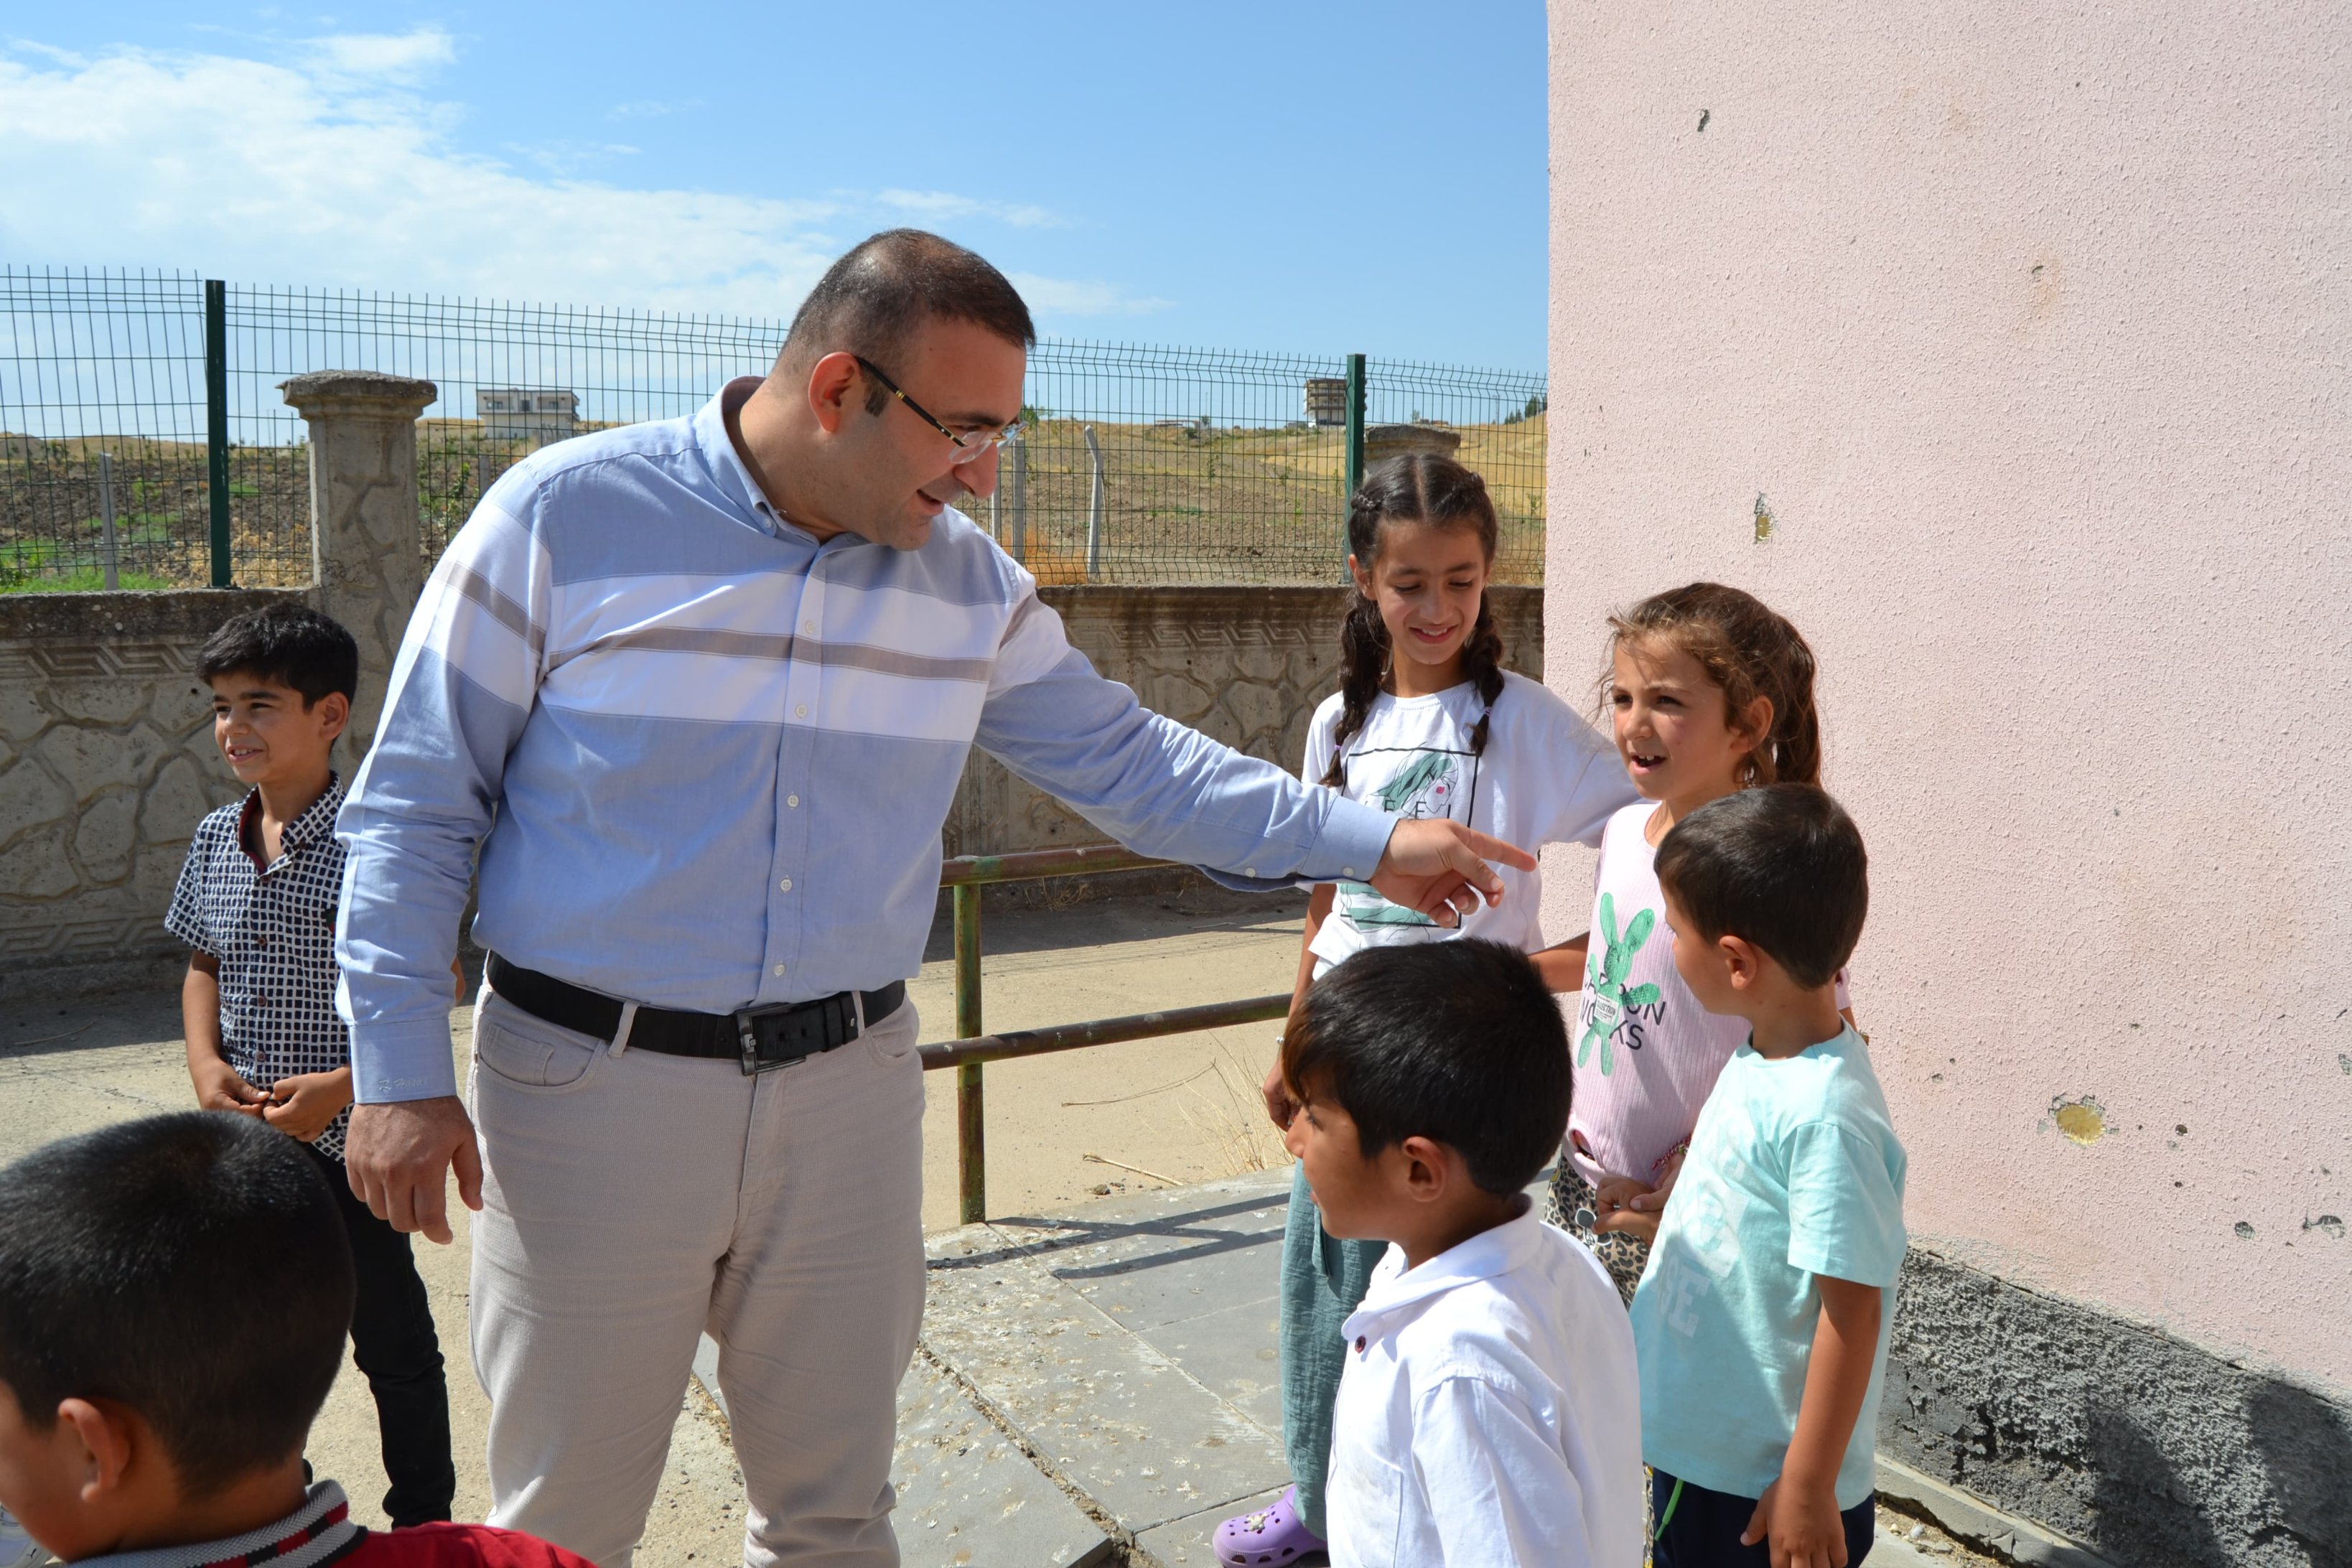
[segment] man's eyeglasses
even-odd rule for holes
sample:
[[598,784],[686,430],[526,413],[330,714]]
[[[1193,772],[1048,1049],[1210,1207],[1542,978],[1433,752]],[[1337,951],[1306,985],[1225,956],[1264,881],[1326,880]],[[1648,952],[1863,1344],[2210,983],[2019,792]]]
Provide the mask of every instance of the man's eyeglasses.
[[1001,427],[989,427],[959,433],[937,418],[898,387],[885,373],[861,355],[854,356],[858,365],[916,415],[949,438],[959,448],[959,464],[975,463],[987,456],[991,450],[1011,438],[1019,429],[1018,422]]

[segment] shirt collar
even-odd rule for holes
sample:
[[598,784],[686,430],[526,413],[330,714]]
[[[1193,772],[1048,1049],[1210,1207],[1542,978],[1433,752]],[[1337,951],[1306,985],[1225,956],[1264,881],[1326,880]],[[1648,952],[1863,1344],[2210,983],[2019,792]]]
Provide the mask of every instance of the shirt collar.
[[[1388,1319],[1431,1298],[1466,1284],[1507,1274],[1534,1259],[1541,1245],[1540,1222],[1531,1204],[1515,1217],[1473,1237],[1412,1268],[1390,1275],[1384,1269],[1376,1273],[1359,1310],[1348,1319],[1343,1331],[1350,1339],[1377,1331]],[[1391,1258],[1401,1257],[1392,1249]]]
[[749,521],[764,531],[774,532],[780,523],[738,452],[726,425],[729,405],[739,406],[761,383],[759,377],[746,376],[729,381],[695,415],[690,425],[704,463],[720,490]]
[[337,1482],[323,1479],[310,1488],[304,1504],[285,1519],[234,1538],[209,1542],[148,1549],[81,1559],[74,1568],[240,1568],[268,1563],[273,1568],[315,1568],[341,1555],[365,1532],[350,1521],[347,1499]]
[[[341,773],[331,771],[329,786],[323,794],[282,829],[280,858],[324,834],[331,834],[346,793]],[[237,842],[260,870],[268,868],[256,847],[258,841],[256,835],[262,804],[258,788],[250,790],[241,804],[237,825]]]

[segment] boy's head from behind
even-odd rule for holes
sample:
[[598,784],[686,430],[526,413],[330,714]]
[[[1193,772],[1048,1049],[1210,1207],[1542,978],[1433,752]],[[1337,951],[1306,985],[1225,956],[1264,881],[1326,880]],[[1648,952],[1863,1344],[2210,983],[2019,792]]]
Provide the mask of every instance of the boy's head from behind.
[[333,742],[348,722],[360,670],[357,644],[348,630],[330,617],[299,604],[278,603],[235,616],[216,629],[200,649],[197,669],[214,691],[215,741],[237,778],[249,784],[301,782],[324,771]]
[[1856,946],[1868,910],[1867,857],[1860,833],[1843,809],[1817,785],[1785,784],[1748,789],[1713,801],[1678,822],[1658,847],[1654,866],[1674,929],[1676,965],[1696,997],[1712,1011],[1742,1015],[1775,990],[1827,992]]
[[1473,1234],[1509,1215],[1521,1191],[1558,1152],[1570,1106],[1569,1044],[1559,1005],[1523,952],[1476,938],[1363,950],[1310,986],[1283,1038],[1283,1074],[1300,1107],[1286,1142],[1304,1164],[1327,1230],[1334,1236],[1397,1240],[1416,1252],[1405,1231],[1419,1228],[1444,1241],[1443,1215],[1458,1215]]
[[332,1194],[295,1142],[243,1116],[191,1111],[132,1121],[50,1144],[0,1172],[0,1501],[52,1552],[69,1560],[107,1551],[206,1540],[211,1504],[274,1473],[289,1474],[299,1501],[300,1447],[339,1367],[354,1298],[352,1262]]

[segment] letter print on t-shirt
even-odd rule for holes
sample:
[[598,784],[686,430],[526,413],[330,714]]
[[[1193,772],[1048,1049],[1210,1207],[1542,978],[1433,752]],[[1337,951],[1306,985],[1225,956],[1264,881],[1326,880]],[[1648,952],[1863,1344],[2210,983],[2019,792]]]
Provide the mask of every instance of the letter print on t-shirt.
[[[1360,751],[1349,757],[1350,771],[1365,770],[1367,789],[1359,798],[1407,820],[1439,818],[1468,821],[1475,796],[1478,757],[1466,752],[1422,747]],[[1435,921],[1416,910],[1391,902],[1360,881],[1339,883],[1337,912],[1360,931],[1403,927],[1433,928]]]
[[1654,930],[1655,910],[1646,908],[1638,910],[1621,935],[1617,924],[1613,894],[1604,891],[1598,901],[1601,941],[1589,949],[1585,1016],[1577,1055],[1577,1066],[1588,1066],[1597,1041],[1600,1070],[1605,1075],[1613,1072],[1615,1040],[1621,1033],[1633,1030],[1633,1048],[1640,1048],[1637,1009],[1658,1007],[1663,996],[1658,984],[1625,984],[1634,959]]

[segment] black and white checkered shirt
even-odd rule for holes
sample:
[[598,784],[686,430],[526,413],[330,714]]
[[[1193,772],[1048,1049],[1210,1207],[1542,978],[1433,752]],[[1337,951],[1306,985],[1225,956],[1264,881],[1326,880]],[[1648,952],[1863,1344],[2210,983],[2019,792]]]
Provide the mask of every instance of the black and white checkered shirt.
[[[325,794],[283,829],[280,858],[265,868],[262,864],[258,790],[208,815],[197,828],[163,924],[172,933],[218,960],[221,1033],[226,1060],[247,1081],[264,1089],[286,1076],[331,1070],[350,1062],[348,1030],[336,1011],[335,920],[345,857],[332,829],[346,792],[337,774]],[[315,1142],[320,1152],[340,1160],[350,1111],[347,1108]]]

